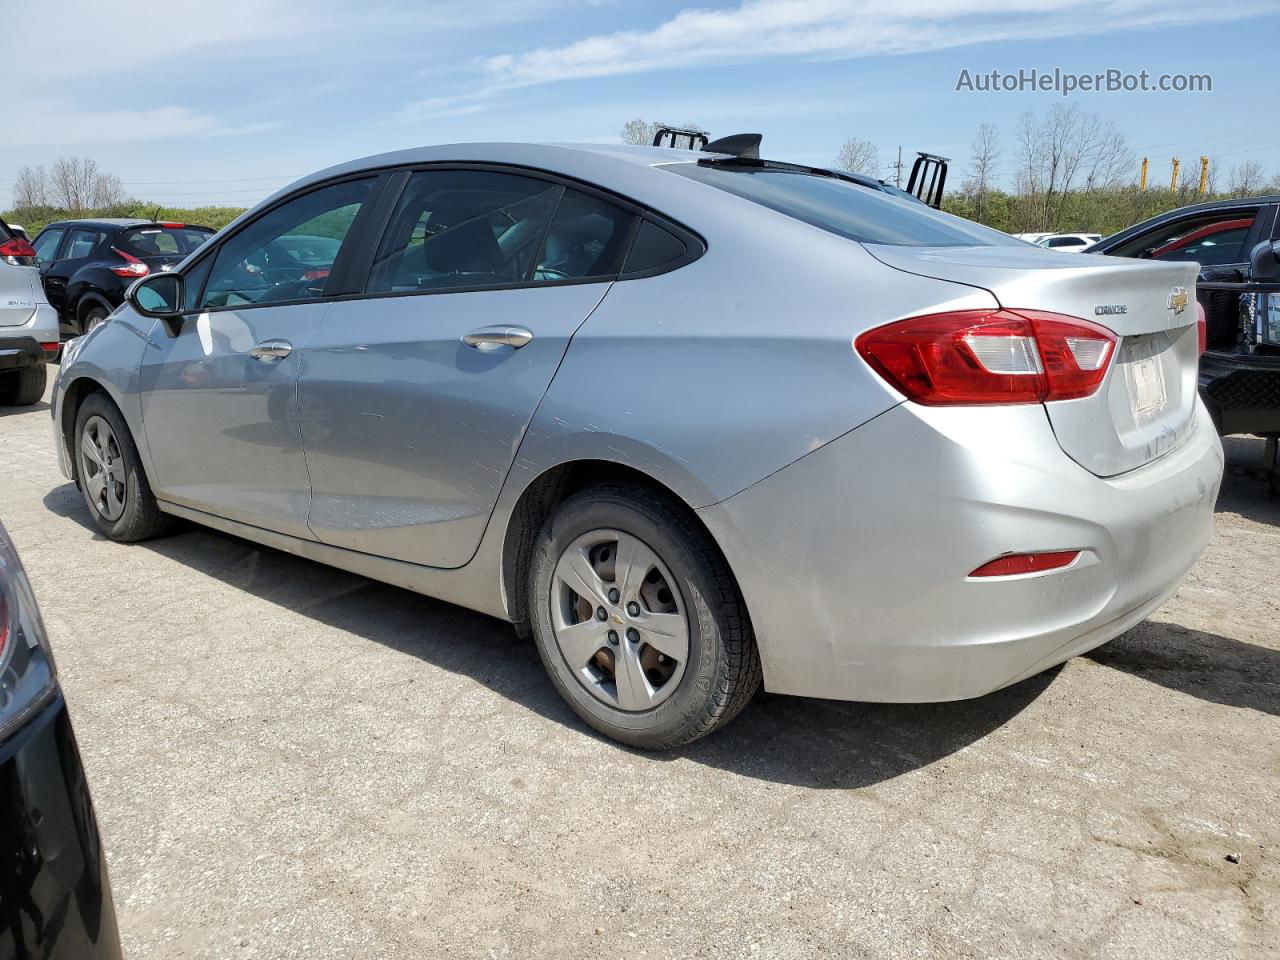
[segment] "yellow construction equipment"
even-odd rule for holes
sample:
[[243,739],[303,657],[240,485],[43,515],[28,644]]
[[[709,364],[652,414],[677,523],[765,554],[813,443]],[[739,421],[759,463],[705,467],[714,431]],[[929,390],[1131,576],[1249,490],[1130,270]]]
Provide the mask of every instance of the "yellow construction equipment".
[[1180,162],[1179,158],[1175,157],[1172,160],[1172,170],[1170,186],[1170,192],[1176,192],[1177,188],[1179,170],[1180,166]]
[[1148,158],[1143,157],[1141,162],[1140,173],[1140,191],[1145,192],[1147,188]]
[[1198,193],[1202,197],[1206,192],[1208,180],[1209,164],[1209,157],[1201,155],[1200,161],[1201,166]]

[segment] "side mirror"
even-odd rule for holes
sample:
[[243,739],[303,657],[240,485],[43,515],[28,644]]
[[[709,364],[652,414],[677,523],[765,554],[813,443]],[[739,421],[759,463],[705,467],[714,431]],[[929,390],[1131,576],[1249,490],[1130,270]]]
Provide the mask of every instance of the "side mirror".
[[1280,241],[1262,241],[1252,251],[1250,257],[1250,280],[1257,282],[1280,282]]
[[185,285],[183,276],[173,273],[157,273],[137,281],[129,288],[126,297],[132,308],[142,316],[157,318],[163,322],[167,334],[171,337],[176,337],[181,328],[181,321],[185,306]]

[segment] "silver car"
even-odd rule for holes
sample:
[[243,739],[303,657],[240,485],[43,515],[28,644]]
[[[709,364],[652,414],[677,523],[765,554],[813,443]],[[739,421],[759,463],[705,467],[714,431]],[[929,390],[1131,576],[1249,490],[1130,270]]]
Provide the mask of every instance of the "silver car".
[[865,187],[834,172],[725,153],[600,146],[470,144],[412,150],[355,161],[303,179],[246,213],[173,271],[141,279],[109,322],[67,346],[51,409],[63,472],[80,486],[97,527],[121,542],[158,536],[178,517],[503,618],[534,639],[553,683],[586,723],[630,745],[668,748],[707,734],[735,715],[756,691],[867,701],[934,701],[982,696],[1108,641],[1146,617],[1175,589],[1208,540],[1223,461],[1218,437],[1195,391],[1199,349],[1194,265],[1060,255]]

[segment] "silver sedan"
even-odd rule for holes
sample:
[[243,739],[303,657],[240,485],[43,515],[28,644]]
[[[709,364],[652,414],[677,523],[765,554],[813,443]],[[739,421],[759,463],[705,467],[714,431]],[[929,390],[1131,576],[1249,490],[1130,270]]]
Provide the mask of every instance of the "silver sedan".
[[1207,541],[1222,468],[1221,445],[1194,388],[1204,331],[1197,326],[1194,265],[1061,255],[865,187],[834,171],[761,160],[731,145],[700,152],[600,146],[473,144],[412,150],[355,161],[302,179],[239,218],[173,271],[140,279],[111,320],[65,348],[52,409],[62,467],[106,536],[127,542],[160,535],[178,517],[507,619],[536,643],[553,683],[587,724],[646,749],[682,745],[734,717],[758,688],[810,697],[920,702],[974,697],[1018,681],[1115,637],[1151,613],[1174,590]]

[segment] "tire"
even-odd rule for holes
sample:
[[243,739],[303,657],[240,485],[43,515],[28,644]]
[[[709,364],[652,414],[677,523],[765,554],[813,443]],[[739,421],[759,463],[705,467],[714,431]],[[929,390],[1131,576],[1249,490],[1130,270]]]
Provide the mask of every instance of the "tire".
[[[173,525],[173,518],[161,512],[153,495],[135,444],[123,417],[112,401],[104,393],[93,393],[86,398],[77,412],[73,448],[76,479],[94,522],[107,537],[118,542],[134,542],[149,539],[165,533]],[[108,479],[99,487],[92,478],[104,470]],[[97,438],[96,446],[89,441],[87,429]],[[111,489],[111,496],[97,490]],[[98,452],[96,458],[90,450],[91,446]]]
[[47,380],[47,372],[44,363],[36,364],[0,373],[0,405],[15,406],[31,406],[42,398],[45,391]]
[[86,334],[106,320],[108,313],[104,308],[95,305],[89,308],[85,313],[81,319],[80,327],[82,335]]
[[[605,735],[633,747],[660,751],[689,743],[728,723],[749,701],[761,683],[761,665],[743,600],[728,567],[710,538],[683,506],[642,486],[610,485],[587,489],[567,499],[543,526],[528,576],[534,635],[543,664],[561,695],[584,721]],[[680,623],[686,643],[684,662],[678,661]],[[589,582],[576,573],[584,562],[596,578]]]

